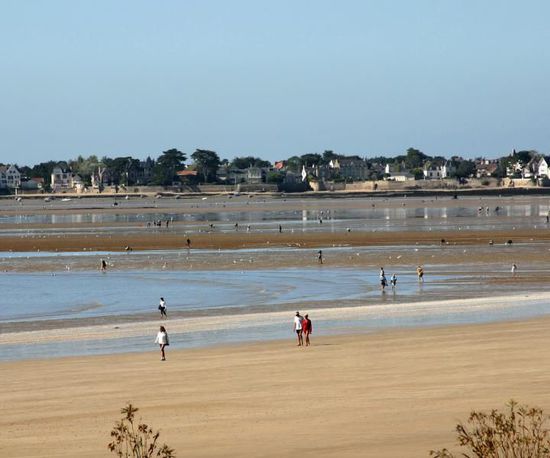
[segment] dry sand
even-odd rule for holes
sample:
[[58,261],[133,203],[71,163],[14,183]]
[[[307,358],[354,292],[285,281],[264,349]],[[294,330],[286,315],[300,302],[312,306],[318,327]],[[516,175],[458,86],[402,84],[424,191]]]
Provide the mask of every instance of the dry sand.
[[290,336],[288,341],[194,350],[168,351],[168,361],[162,363],[154,346],[149,353],[2,363],[0,383],[0,457],[108,457],[109,429],[119,416],[118,411],[128,400],[137,405],[144,420],[162,430],[162,439],[175,448],[179,457],[284,457],[288,456],[327,457],[423,457],[432,448],[453,445],[455,421],[465,418],[472,408],[485,409],[502,406],[510,398],[549,409],[550,360],[547,349],[550,344],[550,317],[530,321],[410,330],[397,330],[368,335],[314,338],[314,347],[296,348]]

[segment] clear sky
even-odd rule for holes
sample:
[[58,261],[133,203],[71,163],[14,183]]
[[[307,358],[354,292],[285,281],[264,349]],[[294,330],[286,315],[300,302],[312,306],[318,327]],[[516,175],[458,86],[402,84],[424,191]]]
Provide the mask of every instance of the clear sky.
[[550,152],[550,1],[487,0],[347,0],[264,0],[92,0],[0,0],[0,161],[33,164],[41,161],[69,159],[81,155],[153,157],[174,146],[190,154],[197,148],[212,149],[229,159],[237,155],[256,155],[269,160],[331,149],[338,153],[370,156],[402,154],[410,145],[430,154],[497,157],[517,148]]

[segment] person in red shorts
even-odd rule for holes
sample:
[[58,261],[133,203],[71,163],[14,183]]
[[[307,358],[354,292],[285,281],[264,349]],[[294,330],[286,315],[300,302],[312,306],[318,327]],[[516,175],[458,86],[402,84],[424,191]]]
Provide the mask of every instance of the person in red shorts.
[[312,323],[310,319],[309,321],[308,314],[306,314],[302,322],[302,330],[303,334],[305,337],[305,346],[309,346],[310,344],[310,335],[312,332]]

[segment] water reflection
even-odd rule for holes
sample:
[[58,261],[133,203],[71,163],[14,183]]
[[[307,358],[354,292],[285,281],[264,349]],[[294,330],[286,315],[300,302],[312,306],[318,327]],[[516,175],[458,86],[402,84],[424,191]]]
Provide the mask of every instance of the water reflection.
[[276,231],[280,222],[284,227],[301,226],[305,230],[321,230],[330,222],[329,231],[348,227],[362,230],[377,229],[391,230],[424,229],[428,226],[443,230],[457,228],[453,219],[460,219],[460,224],[475,229],[491,229],[511,227],[530,227],[541,222],[541,218],[545,218],[550,208],[548,204],[531,204],[511,204],[496,208],[470,206],[451,207],[379,208],[368,207],[362,208],[337,208],[330,210],[304,210],[221,211],[211,211],[200,213],[157,212],[153,213],[112,213],[88,211],[80,213],[61,213],[0,216],[0,229],[2,224],[61,224],[76,225],[87,223],[102,225],[131,224],[146,227],[148,222],[157,221],[170,221],[179,223],[200,224],[215,224],[218,230],[232,230],[235,222],[253,225],[263,230]]

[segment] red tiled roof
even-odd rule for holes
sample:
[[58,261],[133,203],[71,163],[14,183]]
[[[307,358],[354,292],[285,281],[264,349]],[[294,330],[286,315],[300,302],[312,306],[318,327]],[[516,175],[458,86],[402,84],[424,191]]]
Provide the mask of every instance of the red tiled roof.
[[182,170],[177,172],[177,175],[181,177],[192,176],[197,176],[197,174],[198,174],[196,170]]

